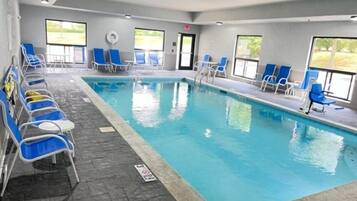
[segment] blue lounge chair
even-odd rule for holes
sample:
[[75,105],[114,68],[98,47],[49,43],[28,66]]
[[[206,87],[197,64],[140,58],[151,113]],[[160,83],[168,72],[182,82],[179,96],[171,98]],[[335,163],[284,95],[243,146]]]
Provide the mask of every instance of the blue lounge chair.
[[119,69],[124,70],[128,70],[129,65],[122,62],[120,55],[120,53],[119,49],[109,49],[109,53],[110,63],[112,66],[114,71],[116,71],[119,66]]
[[303,96],[301,97],[306,97],[307,90],[309,86],[313,80],[317,80],[318,79],[319,71],[317,70],[312,70],[310,69],[305,72],[304,79],[300,82],[296,82],[287,89],[286,94],[286,95],[290,94],[295,95],[295,90],[301,91],[304,92]]
[[143,51],[139,51],[137,50],[134,52],[135,56],[135,64],[141,65],[146,64],[145,59],[145,52]]
[[[53,157],[57,154],[62,152],[67,153],[75,174],[77,182],[80,182],[75,165],[73,160],[73,156],[74,146],[66,136],[60,133],[56,135],[54,134],[43,134],[38,136],[25,138],[22,129],[25,124],[22,125],[19,128],[10,114],[9,105],[7,101],[6,96],[3,91],[0,90],[0,103],[4,125],[10,136],[14,144],[13,147],[17,149],[10,165],[9,163],[9,168],[7,172],[4,176],[3,185],[1,193],[1,197],[3,196],[14,166],[18,156],[23,162],[34,162],[47,157]],[[27,125],[34,123],[30,122],[25,125]]]
[[211,60],[211,56],[209,54],[205,54],[202,58],[202,60],[197,61],[194,65],[194,70],[198,69],[196,70],[200,71],[198,70],[202,69],[202,67],[208,67],[208,64],[205,62],[210,62]]
[[263,89],[264,83],[265,80],[266,82],[268,78],[274,75],[276,68],[276,64],[266,64],[266,66],[263,74],[261,74],[257,73],[257,77],[256,80],[257,82],[261,82],[261,87],[259,88]]
[[20,46],[24,58],[23,67],[23,68],[25,72],[30,71],[32,71],[40,68],[43,71],[40,73],[44,73],[44,69],[46,66],[45,58],[44,55],[38,54],[36,54],[34,49],[33,44],[29,43],[24,43]]
[[278,75],[275,77],[274,75],[270,76],[265,80],[263,80],[264,87],[263,90],[265,91],[267,86],[269,85],[273,87],[275,87],[275,94],[276,94],[280,86],[288,86],[287,83],[288,83],[288,79],[290,75],[291,70],[291,66],[286,66],[284,65],[280,67]]
[[309,93],[310,104],[309,107],[308,111],[306,112],[307,114],[309,113],[311,108],[313,104],[314,103],[321,104],[323,107],[322,112],[324,112],[324,106],[334,104],[337,102],[335,100],[326,98],[325,94],[331,93],[332,92],[323,91],[322,89],[322,85],[318,83],[313,83],[315,84],[312,84],[311,90]]
[[223,74],[225,78],[226,76],[226,67],[228,63],[228,58],[226,57],[221,57],[221,59],[220,59],[218,64],[216,65],[211,67],[211,71],[212,69],[214,73],[213,77],[213,81],[217,74]]
[[28,87],[37,87],[40,85],[44,86],[46,89],[48,86],[48,85],[45,78],[42,76],[32,74],[32,75],[25,76],[21,70],[17,67],[13,65],[10,67],[11,72],[15,79],[19,81],[20,84],[25,84],[27,88]]
[[158,66],[159,65],[159,61],[158,54],[157,52],[150,52],[149,55],[150,64],[154,66]]
[[111,64],[106,63],[105,58],[104,49],[100,48],[94,48],[93,51],[93,61],[92,61],[94,69],[99,70],[100,67],[104,67],[104,69],[110,72],[114,71],[113,70],[113,68]]

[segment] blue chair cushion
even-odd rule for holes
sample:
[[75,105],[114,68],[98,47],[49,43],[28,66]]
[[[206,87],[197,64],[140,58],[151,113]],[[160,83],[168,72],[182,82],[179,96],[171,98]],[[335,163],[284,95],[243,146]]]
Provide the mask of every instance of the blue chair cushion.
[[[32,160],[54,152],[61,151],[66,149],[66,145],[63,141],[59,139],[54,137],[49,137],[51,138],[46,138],[38,140],[37,140],[27,143],[22,144],[21,148],[22,156],[27,160]],[[73,148],[71,144],[70,144],[68,139],[66,135],[62,134],[57,135],[59,136],[65,140],[72,151]]]
[[61,120],[65,119],[65,115],[60,111],[56,110],[56,111],[49,112],[47,113],[34,116],[33,115],[33,119],[34,121],[49,120]]
[[39,109],[47,107],[56,107],[56,105],[54,101],[48,100],[42,100],[44,101],[33,102],[27,103],[27,105],[28,109],[32,111],[33,110]]

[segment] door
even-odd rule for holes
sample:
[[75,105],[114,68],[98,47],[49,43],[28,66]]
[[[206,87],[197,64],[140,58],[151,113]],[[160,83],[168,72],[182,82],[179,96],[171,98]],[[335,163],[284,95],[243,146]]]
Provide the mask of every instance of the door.
[[182,33],[180,34],[179,43],[179,62],[178,64],[179,70],[192,70],[193,68],[194,51],[195,41],[195,34],[188,34]]

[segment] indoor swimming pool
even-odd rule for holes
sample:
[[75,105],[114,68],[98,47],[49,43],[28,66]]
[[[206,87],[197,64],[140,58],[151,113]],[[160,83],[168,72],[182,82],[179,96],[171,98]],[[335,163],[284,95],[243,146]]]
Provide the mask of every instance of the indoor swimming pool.
[[344,130],[332,127],[273,107],[256,101],[205,85],[196,86],[189,80],[178,78],[145,78],[135,81],[130,78],[114,78],[86,77],[84,79],[92,89],[146,141],[161,157],[166,162],[205,199],[209,201],[232,200],[267,201],[292,200],[351,182],[357,178],[357,136]]

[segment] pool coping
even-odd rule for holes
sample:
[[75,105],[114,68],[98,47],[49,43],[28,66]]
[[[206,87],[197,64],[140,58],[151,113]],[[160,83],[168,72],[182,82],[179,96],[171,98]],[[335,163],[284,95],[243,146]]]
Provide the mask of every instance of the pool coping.
[[[177,200],[181,201],[193,200],[202,201],[204,200],[198,192],[194,190],[192,186],[184,180],[181,176],[177,174],[175,170],[168,165],[161,157],[134,129],[129,126],[127,122],[106,103],[82,78],[90,77],[111,78],[116,78],[112,76],[77,76],[73,75],[72,77],[75,81],[75,82],[90,99],[93,103],[113,126],[118,132],[127,142],[144,162],[163,184],[166,188],[173,196]],[[132,76],[122,76],[118,78],[132,78]]]
[[[192,186],[188,183],[172,168],[164,161],[161,157],[134,129],[130,127],[127,122],[106,103],[82,78],[102,78],[106,79],[111,78],[125,79],[136,78],[133,76],[114,76],[92,75],[73,75],[74,80],[91,100],[95,106],[96,106],[119,133],[128,143],[159,179],[176,200],[204,200],[198,192],[194,190]],[[264,104],[289,112],[298,116],[329,125],[352,133],[357,135],[357,128],[353,127],[329,120],[313,115],[307,115],[304,113],[285,106],[280,105],[257,97],[239,92],[235,90],[222,87],[206,82],[201,82],[203,84],[216,89],[221,90]],[[186,79],[194,82],[194,79],[184,76],[138,76],[141,78],[182,79]],[[329,190],[318,192],[318,193],[323,194]],[[307,195],[302,198],[309,198],[312,195]],[[343,187],[343,185],[334,188]]]

